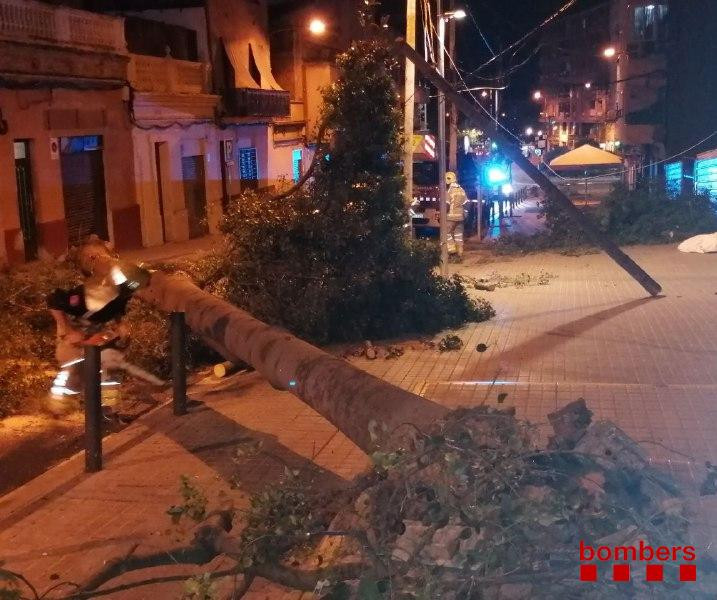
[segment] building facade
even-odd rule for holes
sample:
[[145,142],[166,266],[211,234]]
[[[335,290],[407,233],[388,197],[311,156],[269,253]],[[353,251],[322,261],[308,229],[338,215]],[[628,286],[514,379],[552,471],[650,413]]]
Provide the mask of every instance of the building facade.
[[[50,4],[33,0],[0,0],[0,169],[9,176],[1,177],[0,261],[14,262],[58,256],[93,232],[124,249],[180,241],[216,232],[226,204],[246,189],[273,188],[298,180],[310,159],[321,108],[320,90],[334,80],[333,59],[350,35],[341,23],[349,18],[331,4],[315,15],[334,20],[327,39],[310,41],[305,21],[317,10],[306,11],[304,2],[272,2],[271,25],[267,0],[74,0]],[[287,47],[287,21],[293,32]]]
[[612,0],[594,8],[559,19],[544,35],[545,48],[541,56],[541,70],[542,120],[549,133],[551,145],[574,147],[578,142],[593,141],[607,149],[632,158],[637,162],[649,165],[665,157],[666,58],[669,38],[667,25],[670,8],[667,0],[656,2],[649,0]]
[[542,39],[543,48],[540,57],[540,85],[535,100],[540,103],[541,125],[551,147],[566,146],[572,148],[587,141],[604,141],[610,101],[609,84],[609,65],[601,56],[603,50],[610,42],[609,26],[610,14],[607,4],[595,8],[566,16],[547,28]]
[[134,173],[131,159],[132,147],[126,83],[128,56],[121,19],[24,0],[0,0],[0,109],[2,113],[0,132],[0,194],[2,201],[0,213],[0,259],[15,262],[59,255],[86,234],[96,232],[123,248],[135,246],[141,241],[139,210],[132,188]]

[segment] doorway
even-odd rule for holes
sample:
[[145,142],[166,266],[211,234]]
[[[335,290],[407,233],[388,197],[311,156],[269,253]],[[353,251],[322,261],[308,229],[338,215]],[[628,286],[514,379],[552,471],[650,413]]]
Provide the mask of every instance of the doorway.
[[194,239],[208,234],[207,207],[205,181],[205,167],[203,155],[182,157],[182,172],[185,202],[188,215],[189,237]]
[[14,140],[15,171],[20,224],[24,244],[25,260],[30,261],[36,259],[38,255],[38,241],[33,189],[33,176],[31,160],[31,146],[29,140]]
[[61,172],[66,221],[70,246],[80,244],[89,234],[95,234],[104,240],[108,240],[108,229],[102,145],[102,136],[61,137],[60,150]]
[[161,222],[162,240],[163,243],[167,242],[164,199],[164,192],[167,173],[166,168],[169,163],[169,152],[167,142],[155,142],[155,166],[157,186],[158,208]]

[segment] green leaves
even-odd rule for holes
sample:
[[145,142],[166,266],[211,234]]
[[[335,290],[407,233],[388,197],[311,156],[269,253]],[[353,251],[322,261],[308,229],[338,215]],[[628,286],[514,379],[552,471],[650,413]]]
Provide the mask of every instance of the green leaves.
[[180,476],[180,491],[184,504],[170,507],[166,512],[171,518],[173,523],[178,524],[183,515],[196,522],[200,522],[205,518],[208,501],[203,492],[194,486],[186,475]]
[[403,195],[401,111],[393,76],[397,62],[387,47],[377,41],[361,41],[338,59],[339,79],[324,92],[324,119],[332,133],[330,142],[317,150],[319,156],[331,156],[317,163],[312,182],[288,198],[276,199],[248,192],[229,207],[222,227],[230,241],[230,253],[226,260],[227,286],[228,299],[267,323],[281,325],[302,338],[319,343],[389,338],[408,333],[433,333],[490,317],[493,309],[486,303],[472,301],[459,279],[444,280],[435,274],[439,256],[433,244],[407,241],[404,228],[407,218]]
[[456,351],[461,349],[463,346],[463,340],[457,335],[450,334],[443,337],[438,344],[438,348],[440,352]]
[[182,600],[216,600],[216,589],[211,577],[211,573],[205,573],[200,575],[194,576],[184,582]]
[[22,596],[19,587],[19,580],[15,574],[2,568],[4,563],[0,560],[0,600],[20,600]]

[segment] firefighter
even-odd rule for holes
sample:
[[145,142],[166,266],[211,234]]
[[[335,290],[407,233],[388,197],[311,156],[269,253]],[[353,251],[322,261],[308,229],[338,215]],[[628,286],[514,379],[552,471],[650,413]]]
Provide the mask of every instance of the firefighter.
[[55,289],[47,298],[48,308],[57,325],[56,357],[61,369],[56,377],[48,402],[48,407],[52,413],[61,414],[76,406],[82,387],[81,377],[84,345],[97,343],[103,346],[101,357],[104,375],[111,369],[121,370],[155,385],[162,385],[164,382],[136,366],[127,362],[117,345],[126,335],[126,329],[122,321],[129,301],[135,291],[148,283],[148,272],[133,265],[123,265],[114,268],[111,277],[100,281],[91,278],[82,285],[69,289]]
[[446,184],[448,187],[447,197],[448,207],[447,227],[448,233],[448,248],[450,254],[456,254],[459,260],[463,257],[464,212],[464,208],[468,201],[467,195],[461,186],[457,182],[456,174],[450,171],[446,173]]

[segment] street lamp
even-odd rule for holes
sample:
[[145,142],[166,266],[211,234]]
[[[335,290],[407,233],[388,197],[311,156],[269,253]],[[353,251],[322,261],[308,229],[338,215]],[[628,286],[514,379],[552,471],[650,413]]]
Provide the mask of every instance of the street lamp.
[[[448,276],[448,256],[447,221],[448,217],[446,181],[446,105],[444,92],[439,89],[438,94],[438,138],[437,149],[439,161],[438,169],[439,187],[440,233],[440,271],[443,278]],[[464,10],[460,9],[442,12],[441,0],[437,0],[438,38],[438,53],[439,59],[438,70],[441,77],[445,77],[445,39],[446,23],[452,19],[459,20],[465,18],[466,14]]]
[[538,101],[542,98],[542,94],[541,91],[538,90],[533,93],[533,99],[537,101]]
[[587,89],[591,89],[592,85],[592,83],[590,82],[586,82],[585,84],[585,88]]
[[313,35],[320,36],[324,35],[326,33],[327,27],[326,23],[323,19],[315,18],[310,21],[309,26],[309,30]]
[[610,46],[603,50],[603,56],[606,58],[613,58],[617,53],[616,47]]
[[525,131],[525,134],[528,136],[532,136],[534,133],[534,131],[532,127],[527,127]]

